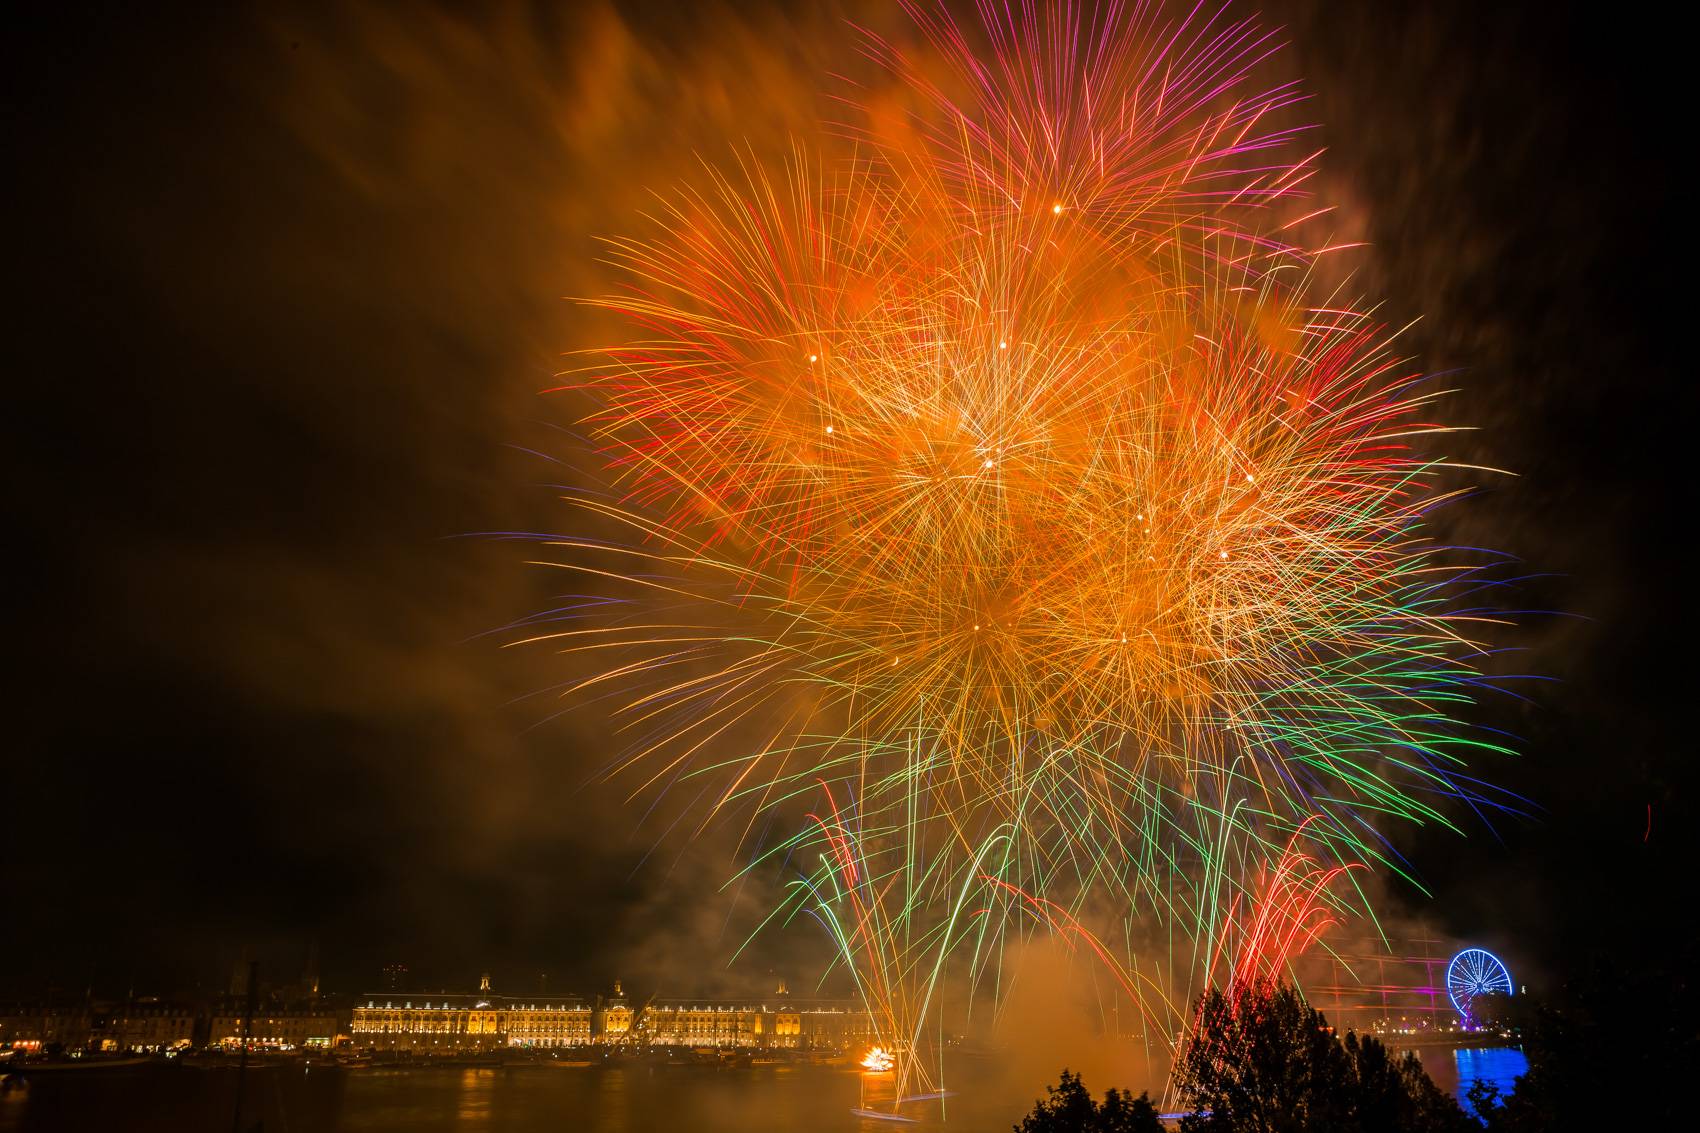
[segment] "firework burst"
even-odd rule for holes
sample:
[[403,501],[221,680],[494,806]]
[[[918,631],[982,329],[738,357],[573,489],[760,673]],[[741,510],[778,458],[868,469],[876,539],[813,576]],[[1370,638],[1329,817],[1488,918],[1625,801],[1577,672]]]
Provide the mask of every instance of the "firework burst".
[[[1453,725],[1454,708],[1475,696],[1468,562],[1424,538],[1424,515],[1446,499],[1424,447],[1435,392],[1391,354],[1375,322],[1314,284],[1300,192],[1310,168],[1281,119],[1295,92],[1246,90],[1272,40],[1252,22],[1167,20],[1145,4],[1044,15],[985,8],[977,35],[929,9],[913,9],[922,56],[870,36],[863,43],[896,92],[855,101],[854,155],[826,164],[799,153],[777,170],[749,157],[701,190],[664,197],[658,238],[610,243],[628,288],[597,302],[633,327],[629,340],[588,354],[563,385],[590,392],[606,484],[572,499],[604,537],[560,540],[557,564],[591,579],[598,600],[566,628],[534,637],[597,662],[568,696],[615,690],[631,745],[612,771],[635,776],[634,792],[693,784],[707,816],[789,812],[826,794],[827,810],[755,859],[808,862],[779,916],[807,910],[827,925],[905,1075],[953,959],[979,978],[1011,937],[1042,930],[1089,943],[1163,1034],[1175,1033],[1178,999],[1212,978],[1276,970],[1355,900],[1331,884],[1349,869],[1390,865],[1378,823],[1443,821],[1443,799],[1486,800],[1463,762],[1486,744]],[[1182,929],[1155,976],[1081,926],[1087,916]]]

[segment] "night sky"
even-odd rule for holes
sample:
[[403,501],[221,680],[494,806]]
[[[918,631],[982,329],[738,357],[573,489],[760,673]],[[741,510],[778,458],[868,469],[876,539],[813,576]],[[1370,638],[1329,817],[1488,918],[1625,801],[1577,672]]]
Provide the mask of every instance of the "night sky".
[[[628,228],[643,186],[664,185],[691,157],[784,137],[813,114],[808,93],[844,46],[832,13],[645,4],[500,10],[353,7],[312,16],[265,4],[189,19],[72,10],[5,37],[12,273],[8,472],[11,739],[0,767],[0,993],[213,987],[246,948],[284,980],[316,939],[329,989],[363,990],[395,959],[431,986],[461,987],[490,969],[499,989],[596,989],[618,975],[683,991],[767,985],[767,971],[818,971],[823,943],[801,931],[724,970],[758,901],[717,891],[734,858],[717,836],[682,846],[592,775],[614,744],[595,711],[558,718],[548,655],[501,649],[501,627],[545,602],[551,578],[525,565],[526,547],[478,533],[557,530],[568,520],[549,485],[571,481],[570,406],[538,393],[596,327],[565,298],[603,288],[594,237]],[[1677,934],[1695,860],[1688,529],[1692,524],[1688,209],[1673,167],[1686,150],[1675,31],[1607,7],[1570,17],[1551,6],[1280,3],[1262,7],[1293,43],[1282,74],[1303,78],[1327,148],[1322,185],[1353,235],[1371,242],[1357,277],[1393,326],[1423,316],[1405,343],[1430,371],[1455,371],[1446,419],[1480,427],[1448,443],[1459,460],[1510,469],[1445,518],[1449,539],[1511,551],[1527,580],[1501,601],[1532,610],[1500,669],[1540,675],[1470,717],[1520,735],[1524,756],[1477,766],[1531,801],[1531,817],[1458,815],[1469,836],[1402,831],[1399,842],[1436,896],[1391,890],[1387,906],[1502,951],[1531,985],[1558,980],[1594,951],[1659,950]]]

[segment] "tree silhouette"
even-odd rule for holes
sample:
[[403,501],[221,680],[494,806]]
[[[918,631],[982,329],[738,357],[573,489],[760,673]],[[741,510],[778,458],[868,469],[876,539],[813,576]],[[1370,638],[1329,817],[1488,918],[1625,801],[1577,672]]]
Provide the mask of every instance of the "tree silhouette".
[[1160,1133],[1162,1127],[1154,1105],[1145,1092],[1136,1097],[1113,1088],[1108,1091],[1102,1104],[1096,1103],[1078,1076],[1064,1068],[1057,1086],[1047,1086],[1047,1097],[1036,1102],[1034,1109],[1014,1128],[1017,1133]]
[[1230,993],[1211,990],[1199,1001],[1194,1031],[1177,1062],[1177,1083],[1191,1112],[1181,1120],[1184,1133],[1460,1133],[1478,1129],[1452,1098],[1434,1086],[1414,1056],[1393,1057],[1377,1039],[1348,1034],[1342,1042],[1321,1012],[1309,1006],[1296,989],[1268,981],[1234,988]]
[[1621,1106],[1631,1111],[1622,1121],[1638,1129],[1677,1129],[1697,1125],[1696,1108],[1681,1085],[1700,1062],[1700,999],[1692,973],[1700,964],[1700,939],[1680,943],[1654,942],[1627,958],[1600,955],[1544,1000],[1519,996],[1513,1002],[1529,1066],[1508,1094],[1490,1083],[1476,1081],[1467,1092],[1468,1101],[1489,1133],[1589,1133],[1619,1121],[1611,1111]]

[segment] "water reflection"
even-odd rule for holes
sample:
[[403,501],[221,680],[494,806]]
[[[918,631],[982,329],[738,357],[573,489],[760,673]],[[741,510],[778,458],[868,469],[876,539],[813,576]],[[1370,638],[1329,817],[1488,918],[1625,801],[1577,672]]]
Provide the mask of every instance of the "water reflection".
[[1455,1050],[1453,1057],[1456,1074],[1456,1093],[1462,1102],[1464,1095],[1475,1081],[1481,1080],[1497,1086],[1502,1096],[1513,1092],[1516,1078],[1527,1072],[1529,1063],[1523,1051],[1515,1047],[1490,1047]]
[[[1043,1091],[1042,1084],[965,1070],[950,1081],[953,1097],[903,1105],[918,1124],[897,1126],[855,1114],[864,1099],[862,1074],[830,1067],[786,1066],[734,1069],[640,1064],[626,1066],[320,1070],[269,1067],[251,1071],[244,1104],[243,1128],[322,1133],[562,1133],[749,1133],[760,1130],[799,1130],[805,1133],[966,1133],[1009,1128]],[[49,1076],[0,1105],[0,1133],[230,1133],[235,1099],[235,1073],[175,1067],[149,1067],[136,1073]],[[891,1101],[888,1086],[868,1089],[867,1100],[884,1109]]]
[[491,1118],[491,1109],[495,1085],[496,1071],[469,1068],[461,1074],[457,1113],[461,1124],[470,1127],[488,1124]]
[[627,1099],[628,1084],[626,1071],[622,1068],[614,1068],[599,1074],[599,1087],[596,1098],[597,1110],[590,1127],[601,1133],[627,1133],[630,1127]]
[[[943,1133],[1006,1129],[1031,1107],[1043,1084],[967,1067],[951,1079],[951,1098],[903,1105],[920,1123],[901,1126],[860,1117],[855,1109],[890,1107],[890,1085],[844,1070],[798,1066],[733,1070],[637,1064],[605,1067],[448,1068],[398,1071],[264,1069],[251,1073],[244,1108],[245,1125],[263,1120],[265,1130],[378,1133],[557,1133],[565,1128],[590,1133],[656,1133],[687,1129],[695,1133],[743,1133],[763,1129],[832,1133],[893,1133],[894,1128]],[[45,1077],[26,1091],[8,1095],[0,1106],[0,1133],[53,1133],[96,1129],[111,1133],[229,1133],[235,1098],[234,1073],[168,1067],[127,1074]],[[1427,1050],[1424,1064],[1438,1085],[1462,1099],[1472,1082],[1482,1078],[1508,1093],[1529,1064],[1520,1048]]]

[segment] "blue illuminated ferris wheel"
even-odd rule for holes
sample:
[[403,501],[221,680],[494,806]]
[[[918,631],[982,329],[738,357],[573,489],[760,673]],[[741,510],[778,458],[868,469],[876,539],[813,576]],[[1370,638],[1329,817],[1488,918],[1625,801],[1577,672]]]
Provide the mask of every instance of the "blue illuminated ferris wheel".
[[1513,989],[1508,970],[1500,959],[1483,949],[1468,948],[1454,956],[1447,968],[1446,981],[1450,1001],[1466,1025],[1472,1021],[1472,1003],[1477,997],[1489,994],[1513,994]]

